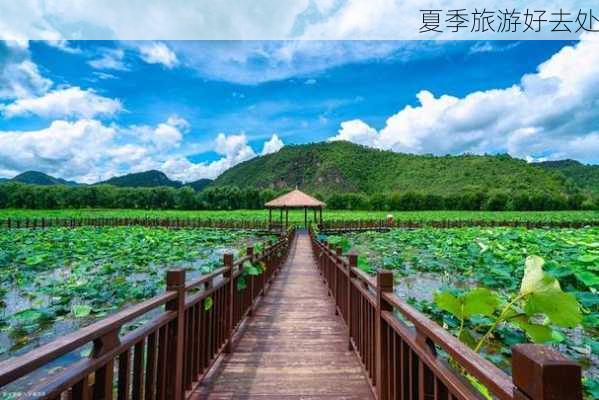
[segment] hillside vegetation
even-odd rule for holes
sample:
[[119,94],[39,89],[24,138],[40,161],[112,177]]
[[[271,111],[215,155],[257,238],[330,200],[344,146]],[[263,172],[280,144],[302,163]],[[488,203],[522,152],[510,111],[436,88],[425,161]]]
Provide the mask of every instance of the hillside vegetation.
[[61,185],[74,186],[78,185],[78,183],[58,178],[56,178],[38,171],[27,171],[12,178],[11,181],[29,184],[48,186],[49,185]]
[[214,181],[203,179],[185,184],[170,179],[161,171],[147,171],[113,178],[99,184],[68,187],[76,184],[57,179],[41,173],[26,173],[38,178],[23,184],[14,179],[0,184],[0,208],[58,209],[63,208],[110,208],[208,210],[256,209],[263,207],[265,202],[295,187],[324,200],[329,208],[357,210],[482,210],[497,211],[560,210],[599,209],[599,167],[585,165],[571,161],[533,164],[505,155],[469,155],[453,156],[411,155],[378,150],[346,142],[286,146],[276,153],[252,159],[229,169]]
[[97,184],[104,184],[122,187],[173,187],[177,188],[182,186],[181,182],[171,180],[162,172],[155,170],[148,171],[137,173],[133,173],[121,176],[111,178]]
[[487,156],[470,155],[452,156],[411,155],[379,150],[345,142],[334,142],[287,146],[276,153],[249,160],[230,169],[217,178],[212,186],[237,186],[241,188],[271,188],[275,189],[299,187],[310,192],[326,195],[351,192],[369,194],[384,192],[413,192],[440,195],[496,191],[511,193],[534,192],[542,194],[561,195],[569,194],[575,191],[574,183],[569,181],[561,173],[543,169],[507,155]]
[[586,165],[574,160],[560,160],[558,161],[548,161],[535,164],[544,169],[551,171],[556,171],[561,173],[567,177],[572,183],[584,190],[595,194],[599,194],[599,165]]

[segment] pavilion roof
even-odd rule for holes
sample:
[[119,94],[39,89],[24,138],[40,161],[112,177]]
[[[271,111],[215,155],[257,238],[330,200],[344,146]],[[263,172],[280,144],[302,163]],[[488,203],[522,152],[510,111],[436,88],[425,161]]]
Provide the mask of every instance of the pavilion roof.
[[309,195],[301,191],[296,188],[292,191],[276,198],[266,203],[264,207],[271,208],[302,208],[306,207],[311,208],[321,208],[326,206],[325,202],[320,201]]

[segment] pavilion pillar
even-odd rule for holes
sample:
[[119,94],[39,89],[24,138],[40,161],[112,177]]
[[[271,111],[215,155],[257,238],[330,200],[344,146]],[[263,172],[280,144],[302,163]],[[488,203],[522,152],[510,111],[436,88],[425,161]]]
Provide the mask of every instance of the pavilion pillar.
[[313,208],[313,220],[316,225],[318,223],[317,214],[316,208]]
[[322,206],[319,210],[320,218],[319,217],[320,221],[321,226],[323,222],[322,213]]
[[269,218],[268,229],[271,230],[272,228],[272,208],[269,208]]
[[288,213],[289,209],[287,207],[285,210],[285,230],[287,230],[288,226]]
[[280,212],[280,226],[282,230],[283,227],[283,210],[281,207]]
[[304,227],[306,228],[308,227],[307,220],[307,207],[304,207]]

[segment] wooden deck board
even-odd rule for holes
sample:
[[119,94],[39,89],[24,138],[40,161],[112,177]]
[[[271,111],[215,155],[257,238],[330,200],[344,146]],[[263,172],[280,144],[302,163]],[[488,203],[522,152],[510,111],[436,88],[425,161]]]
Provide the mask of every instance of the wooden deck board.
[[196,388],[191,396],[192,400],[211,399],[277,399],[284,400],[307,399],[373,399],[371,389],[355,354],[347,349],[347,330],[342,320],[334,314],[334,306],[315,264],[309,237],[304,233],[299,233],[287,262],[253,316],[248,321],[240,338],[234,345],[233,352],[223,356],[222,360],[200,385]]

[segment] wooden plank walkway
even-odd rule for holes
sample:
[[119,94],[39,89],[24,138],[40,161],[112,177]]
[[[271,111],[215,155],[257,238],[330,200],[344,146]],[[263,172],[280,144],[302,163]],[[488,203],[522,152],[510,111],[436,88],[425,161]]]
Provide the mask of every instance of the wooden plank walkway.
[[209,399],[279,399],[283,400],[300,399],[373,399],[371,389],[355,354],[348,350],[347,330],[342,320],[334,314],[334,303],[329,296],[316,267],[309,236],[304,232],[298,232],[289,257],[281,272],[254,314],[249,320],[231,354],[224,355],[222,359],[191,396],[192,400]]

